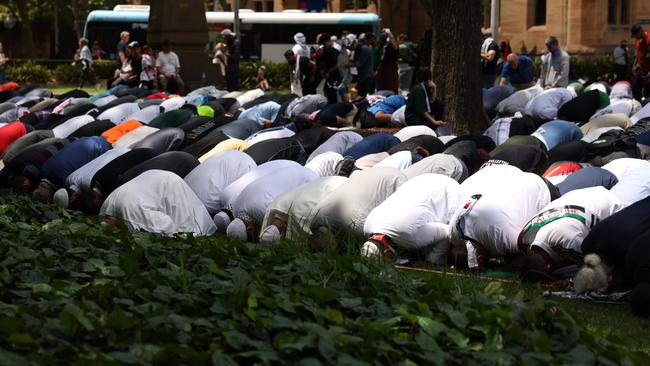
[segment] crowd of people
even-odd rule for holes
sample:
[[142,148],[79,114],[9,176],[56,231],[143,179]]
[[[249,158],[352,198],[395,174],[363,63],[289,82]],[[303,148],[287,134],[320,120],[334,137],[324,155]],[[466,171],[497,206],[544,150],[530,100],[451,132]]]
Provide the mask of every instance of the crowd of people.
[[[336,40],[321,34],[320,64],[313,64],[300,34],[296,34],[296,45],[286,56],[300,74],[301,95],[272,93],[260,89],[230,92],[209,85],[180,96],[155,89],[156,85],[140,85],[118,82],[110,90],[91,96],[79,89],[54,97],[49,89],[10,83],[0,85],[0,184],[39,200],[98,216],[110,223],[121,220],[131,229],[163,234],[190,233],[200,236],[224,233],[227,237],[270,245],[284,238],[304,240],[316,249],[356,245],[364,256],[382,256],[399,263],[427,263],[477,269],[505,269],[519,271],[526,280],[574,279],[576,293],[629,289],[634,311],[648,316],[650,252],[646,238],[650,230],[650,103],[635,99],[632,84],[570,81],[565,71],[566,54],[549,38],[545,70],[537,80],[527,80],[525,58],[508,56],[501,78],[490,76],[492,87],[484,89],[484,110],[494,121],[482,135],[451,135],[444,120],[444,108],[428,70],[418,72],[415,84],[406,98],[393,89],[397,83],[377,77],[369,82],[368,45],[347,33],[344,46],[356,54],[348,69],[357,68],[357,81],[367,82],[367,95],[351,102],[339,100]],[[167,68],[154,79],[159,85],[179,78],[179,65],[168,55]],[[139,54],[139,46],[124,38],[123,65]],[[391,58],[377,69],[393,73],[400,68]],[[493,46],[485,46],[481,56],[486,62],[494,62]],[[390,33],[378,37],[384,48],[393,47]],[[322,72],[322,81],[303,77],[312,70]]]

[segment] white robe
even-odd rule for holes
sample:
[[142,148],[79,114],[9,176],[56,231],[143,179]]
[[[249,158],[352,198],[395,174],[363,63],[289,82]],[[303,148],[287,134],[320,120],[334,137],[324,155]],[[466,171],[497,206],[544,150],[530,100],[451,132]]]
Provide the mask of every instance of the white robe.
[[460,184],[447,176],[436,174],[423,174],[408,181],[382,203],[370,212],[365,222],[364,233],[366,237],[376,234],[386,234],[394,244],[405,249],[420,249],[431,245],[440,246],[440,255],[435,262],[441,262],[449,247],[448,237],[449,233],[448,222],[460,204]]
[[143,124],[148,124],[156,117],[161,113],[159,105],[153,105],[144,108],[128,116],[126,120],[135,120]]
[[132,114],[140,110],[138,103],[124,103],[113,107],[105,111],[98,116],[96,120],[109,120],[113,123],[117,125],[127,120],[126,118]]
[[411,151],[400,151],[393,154],[379,162],[373,167],[385,167],[394,168],[400,171],[403,171],[412,165],[413,156]]
[[204,236],[216,233],[216,227],[208,212],[189,186],[177,175],[168,171],[150,170],[141,174],[118,188],[109,195],[100,210],[100,215],[106,215],[123,219],[131,230],[140,230],[167,235],[172,235],[178,233],[191,233],[197,236]]
[[263,176],[250,183],[230,204],[232,213],[234,217],[241,217],[246,216],[253,220],[253,224],[257,225],[261,225],[268,207],[273,200],[284,193],[316,179],[318,176],[311,170],[301,166],[291,166],[274,171],[274,173]]
[[581,246],[582,242],[596,224],[624,208],[623,204],[613,193],[601,186],[587,188],[571,191],[550,203],[525,225],[520,235],[522,249],[529,249],[532,245],[542,249],[553,258],[558,258],[558,254],[554,250],[560,248],[582,254]]
[[359,236],[363,235],[364,224],[368,214],[401,186],[407,179],[401,172],[391,168],[374,168],[361,171],[355,171],[346,182],[341,185],[323,200],[315,209],[316,214],[310,225],[311,232],[316,232],[319,227],[327,227],[334,231],[341,230],[347,230]]
[[261,227],[263,229],[272,224],[273,220],[277,218],[281,219],[285,223],[286,229],[286,237],[290,239],[294,238],[297,239],[312,234],[310,230],[310,225],[314,217],[317,205],[342,184],[346,182],[349,178],[338,176],[329,176],[319,178],[287,192],[279,196],[269,205],[264,217]]
[[233,150],[222,152],[214,155],[209,158],[192,170],[184,179],[197,196],[203,203],[211,215],[219,211],[225,203],[221,201],[221,194],[224,188],[257,166],[253,159],[248,155],[240,151]]
[[631,205],[649,196],[650,196],[650,165],[643,165],[627,172],[619,178],[618,183],[611,188],[611,192],[621,200],[626,206]]
[[405,169],[403,172],[408,179],[411,179],[422,174],[431,173],[439,174],[447,176],[459,182],[463,181],[467,178],[468,172],[463,162],[454,156],[449,154],[439,153],[427,157]]
[[547,90],[535,97],[526,105],[525,114],[537,120],[546,121],[556,119],[559,108],[574,97],[572,93],[567,88],[554,88]]
[[631,158],[619,158],[621,159],[616,159],[601,167],[606,170],[607,170],[616,176],[619,181],[629,172],[634,170],[640,167],[648,166],[649,162],[645,160],[641,159]]
[[409,126],[402,128],[397,132],[393,135],[396,137],[402,142],[403,142],[413,137],[423,135],[428,135],[432,136],[437,137],[437,135],[434,130],[426,126],[421,126]]
[[546,205],[550,202],[550,191],[542,178],[532,173],[523,173],[517,168],[505,165],[485,167],[466,180],[461,186],[461,206],[454,214],[450,222],[450,237],[455,241],[464,241],[469,238],[477,242],[493,257],[501,257],[517,253],[519,249],[517,245],[518,235],[525,224]]
[[335,175],[336,171],[336,165],[344,158],[341,154],[334,152],[326,152],[317,156],[304,166],[309,169],[310,169],[320,176],[322,177]]

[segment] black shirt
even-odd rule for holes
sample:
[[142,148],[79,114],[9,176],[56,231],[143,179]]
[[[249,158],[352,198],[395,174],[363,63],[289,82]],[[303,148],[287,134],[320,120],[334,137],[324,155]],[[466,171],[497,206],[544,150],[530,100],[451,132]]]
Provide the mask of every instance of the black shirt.
[[387,46],[383,48],[383,56],[381,60],[381,63],[393,63],[397,62],[399,54],[399,53],[398,49],[391,44],[388,44]]
[[342,102],[325,106],[316,116],[316,120],[325,126],[338,127],[338,122],[337,117],[344,117],[352,111],[353,107],[352,103],[348,102]]
[[199,165],[199,161],[192,155],[181,151],[169,151],[164,153],[143,162],[131,168],[120,175],[117,182],[118,186],[119,186],[131,180],[144,172],[151,170],[162,170],[174,173],[183,178],[192,170]]
[[491,42],[489,46],[488,47],[488,52],[491,51],[495,51],[496,53],[492,61],[482,60],[482,72],[485,74],[496,74],[497,72],[496,67],[497,69],[497,63],[499,56],[499,48],[496,42]]
[[107,196],[118,187],[118,179],[121,174],[133,167],[156,156],[155,150],[143,148],[145,149],[134,149],[125,153],[114,159],[96,172],[91,181],[91,187],[96,188],[105,196]]

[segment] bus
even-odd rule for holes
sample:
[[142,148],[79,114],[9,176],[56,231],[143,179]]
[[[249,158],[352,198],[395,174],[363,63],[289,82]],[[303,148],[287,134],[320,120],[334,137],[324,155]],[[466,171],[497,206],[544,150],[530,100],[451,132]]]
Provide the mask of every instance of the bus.
[[[286,10],[282,12],[256,12],[244,8],[240,12],[241,51],[243,60],[259,60],[275,62],[284,62],[283,53],[294,45],[293,38],[295,33],[301,32],[306,36],[308,43],[315,43],[317,34],[324,32],[339,36],[345,30],[358,35],[362,33],[379,33],[380,19],[376,14],[368,13],[307,13],[300,10]],[[89,13],[84,30],[84,37],[92,42],[97,41],[113,58],[120,31],[128,31],[131,35],[131,39],[146,44],[149,13],[149,6],[119,5],[112,10],[96,10]],[[228,28],[232,29],[235,14],[231,12],[206,12],[210,42],[212,46],[219,39],[221,30]]]

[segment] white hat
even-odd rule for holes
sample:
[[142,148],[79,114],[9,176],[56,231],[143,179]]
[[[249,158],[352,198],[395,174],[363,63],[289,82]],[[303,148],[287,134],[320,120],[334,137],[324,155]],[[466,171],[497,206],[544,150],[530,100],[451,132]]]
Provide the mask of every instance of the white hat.
[[215,224],[217,227],[217,231],[220,232],[224,232],[227,228],[231,221],[231,220],[227,213],[223,211],[221,211],[214,215],[213,220]]
[[229,29],[225,29],[221,31],[221,35],[224,36],[235,36],[235,33]]
[[349,34],[344,37],[344,42],[346,46],[349,46],[354,43],[357,39],[356,35],[353,34]]
[[367,257],[375,256],[380,254],[380,252],[379,248],[376,243],[375,243],[371,241],[366,241],[363,245],[361,249],[361,255]]
[[62,208],[68,208],[69,202],[69,196],[67,191],[65,188],[61,188],[54,193],[53,198],[53,202],[58,206]]
[[246,226],[243,220],[239,218],[236,218],[229,224],[226,230],[226,234],[229,238],[233,239],[237,238],[243,241],[247,240]]
[[278,242],[281,238],[281,234],[277,226],[274,225],[270,225],[265,228],[260,235],[260,242],[263,243],[274,243]]

